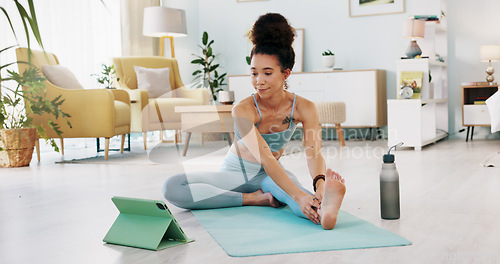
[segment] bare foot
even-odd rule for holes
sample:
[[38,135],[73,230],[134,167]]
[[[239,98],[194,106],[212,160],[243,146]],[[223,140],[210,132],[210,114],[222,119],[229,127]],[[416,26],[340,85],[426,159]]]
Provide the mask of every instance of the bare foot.
[[326,230],[330,230],[334,228],[336,224],[338,213],[340,209],[346,190],[345,181],[339,174],[335,173],[329,168],[326,173],[324,187],[324,192],[321,207],[318,211],[320,215],[322,227]]
[[272,193],[263,193],[262,189],[252,193],[243,193],[243,205],[264,206],[270,206],[275,208],[279,207],[279,202],[270,194]]

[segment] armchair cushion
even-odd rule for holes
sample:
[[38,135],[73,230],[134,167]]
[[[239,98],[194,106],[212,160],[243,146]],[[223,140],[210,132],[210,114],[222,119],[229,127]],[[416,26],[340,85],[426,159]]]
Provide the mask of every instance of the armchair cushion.
[[134,66],[135,71],[137,76],[138,89],[142,89],[148,91],[149,98],[168,97],[166,98],[171,97],[171,87],[169,78],[170,74],[170,68],[147,68],[138,66]]
[[84,89],[82,85],[78,81],[73,73],[67,68],[61,65],[42,65],[42,71],[45,76],[49,82],[57,86],[67,89]]
[[131,120],[130,112],[130,108],[129,104],[119,101],[115,100],[114,102],[115,114],[115,125],[116,127],[125,126],[129,125]]

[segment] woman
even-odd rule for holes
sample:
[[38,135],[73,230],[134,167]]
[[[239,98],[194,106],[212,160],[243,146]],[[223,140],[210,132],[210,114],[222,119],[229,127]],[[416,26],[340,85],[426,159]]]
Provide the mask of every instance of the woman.
[[[345,191],[344,178],[326,167],[321,151],[321,128],[319,124],[318,113],[314,104],[306,99],[286,91],[287,87],[286,80],[290,75],[294,64],[295,55],[292,46],[295,32],[283,15],[270,13],[260,17],[253,26],[251,37],[254,46],[251,53],[251,77],[256,93],[240,101],[233,109],[232,113],[235,124],[236,139],[226,156],[220,172],[180,174],[169,178],[163,188],[164,197],[174,205],[189,209],[201,209],[253,205],[278,207],[280,203],[288,204],[295,214],[321,224],[326,229],[334,228]],[[282,154],[298,123],[303,123],[308,169],[313,180],[314,196],[300,184],[291,172],[284,169],[278,161]]]

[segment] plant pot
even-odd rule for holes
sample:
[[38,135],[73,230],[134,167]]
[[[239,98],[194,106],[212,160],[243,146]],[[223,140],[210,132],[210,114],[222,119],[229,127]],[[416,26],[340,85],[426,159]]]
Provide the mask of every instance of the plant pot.
[[333,68],[335,64],[335,55],[329,55],[327,56],[322,56],[322,66],[325,68]]
[[20,129],[0,129],[0,148],[3,148],[0,152],[0,167],[17,167],[28,166],[31,161],[36,139],[36,128],[24,128]]

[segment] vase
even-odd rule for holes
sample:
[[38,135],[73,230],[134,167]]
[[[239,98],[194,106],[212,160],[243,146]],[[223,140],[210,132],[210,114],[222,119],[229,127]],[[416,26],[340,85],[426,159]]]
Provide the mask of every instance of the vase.
[[234,91],[219,91],[218,94],[218,99],[221,104],[233,104],[234,102]]
[[322,66],[325,68],[333,68],[335,64],[335,55],[328,55],[326,56],[322,56]]
[[24,128],[20,129],[0,129],[0,148],[2,149],[0,152],[0,167],[19,167],[28,166],[31,161],[34,148],[37,137],[36,128]]

